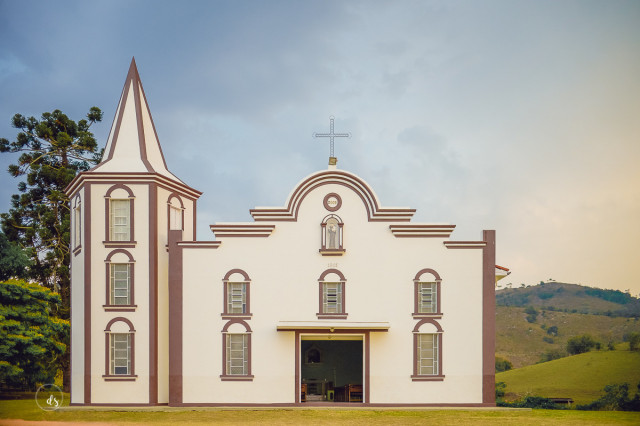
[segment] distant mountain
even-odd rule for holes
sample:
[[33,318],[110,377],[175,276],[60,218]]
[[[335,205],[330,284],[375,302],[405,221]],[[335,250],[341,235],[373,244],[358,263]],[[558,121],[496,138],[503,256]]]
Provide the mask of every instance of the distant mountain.
[[640,299],[618,290],[608,290],[573,284],[554,282],[549,282],[527,287],[503,289],[496,291],[496,302],[497,306],[526,307],[531,306],[537,309],[599,315],[631,317],[640,317]]

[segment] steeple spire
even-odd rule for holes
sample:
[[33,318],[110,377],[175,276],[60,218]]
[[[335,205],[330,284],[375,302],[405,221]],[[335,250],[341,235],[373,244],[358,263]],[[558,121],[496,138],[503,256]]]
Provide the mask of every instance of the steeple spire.
[[144,172],[157,173],[178,181],[181,181],[168,170],[157,135],[153,121],[134,58],[133,57],[130,66],[122,92],[108,139],[103,158],[100,164],[93,169],[93,171],[106,172]]

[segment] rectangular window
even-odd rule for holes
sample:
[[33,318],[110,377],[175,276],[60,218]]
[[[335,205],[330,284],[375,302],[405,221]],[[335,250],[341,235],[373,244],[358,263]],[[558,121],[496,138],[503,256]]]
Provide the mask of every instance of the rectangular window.
[[342,283],[338,282],[337,283],[323,282],[323,309],[322,313],[343,313],[342,296]]
[[249,355],[248,352],[248,346],[249,334],[226,334],[226,358],[225,375],[249,375],[248,360]]
[[110,375],[131,375],[131,333],[110,333],[110,364]]
[[227,313],[247,313],[246,298],[247,300],[246,289],[247,283],[237,283],[227,282]]
[[124,264],[112,263],[110,266],[110,284],[111,288],[110,295],[110,305],[130,305],[130,264]]
[[437,300],[437,286],[435,282],[419,282],[418,285],[418,313],[438,313]]
[[417,373],[419,376],[426,375],[439,375],[438,345],[438,334],[417,334]]
[[126,199],[123,200],[113,199],[110,202],[110,241],[131,241],[130,232],[130,200]]

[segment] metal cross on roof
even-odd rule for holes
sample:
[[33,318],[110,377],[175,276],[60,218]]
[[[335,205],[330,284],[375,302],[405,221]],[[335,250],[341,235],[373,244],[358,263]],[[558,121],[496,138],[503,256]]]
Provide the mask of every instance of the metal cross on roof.
[[334,138],[339,137],[343,137],[350,138],[352,134],[348,133],[334,133],[334,117],[330,116],[330,133],[314,133],[313,136],[316,137],[326,137],[330,138],[330,163],[333,159],[335,165],[334,148]]

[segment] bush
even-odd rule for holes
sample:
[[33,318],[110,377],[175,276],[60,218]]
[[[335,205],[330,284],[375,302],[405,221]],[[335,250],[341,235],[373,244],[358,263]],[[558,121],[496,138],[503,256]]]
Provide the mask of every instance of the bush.
[[567,352],[572,355],[575,355],[588,352],[594,347],[596,346],[596,342],[588,333],[583,335],[577,336],[570,338],[567,342]]
[[495,393],[496,401],[502,401],[502,398],[505,396],[505,392],[506,386],[505,382],[496,382],[495,387]]
[[605,386],[604,390],[605,394],[600,398],[588,404],[575,406],[579,410],[588,410],[627,411],[640,411],[640,382],[638,385],[638,390],[632,400],[629,396],[629,383],[623,383],[621,384],[612,384]]
[[546,336],[544,336],[542,340],[547,343],[551,344],[555,343],[554,342],[553,338]]
[[539,363],[551,361],[557,359],[559,359],[565,356],[565,354],[558,350],[549,350],[543,354]]
[[504,401],[497,401],[496,405],[503,407],[523,408],[542,409],[566,409],[566,407],[561,406],[553,402],[548,398],[537,396],[528,396],[521,400],[509,403]]
[[538,313],[536,309],[531,306],[530,306],[526,308],[524,312],[527,314],[526,320],[530,323],[535,323],[537,319]]
[[548,328],[547,329],[547,334],[555,336],[558,336],[558,327],[554,325]]
[[495,368],[496,372],[501,372],[511,370],[513,367],[512,363],[508,360],[504,358],[500,357],[495,357]]
[[640,333],[636,332],[632,332],[628,334],[628,339],[630,350],[631,351],[636,351],[640,350]]

